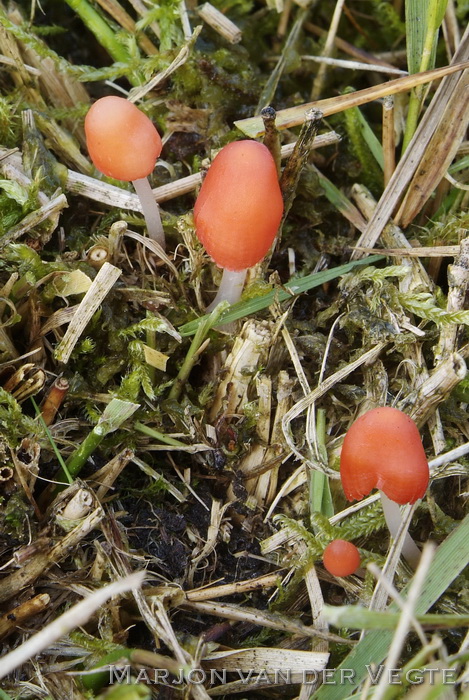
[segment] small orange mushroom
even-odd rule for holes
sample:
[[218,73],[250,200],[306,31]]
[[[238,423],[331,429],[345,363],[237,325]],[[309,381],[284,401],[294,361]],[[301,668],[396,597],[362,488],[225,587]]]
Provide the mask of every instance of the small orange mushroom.
[[159,210],[147,178],[154,168],[162,149],[162,141],[155,127],[149,118],[132,103],[124,98],[113,96],[107,96],[96,101],[87,113],[85,120],[85,132],[89,154],[96,168],[105,175],[123,181],[132,181],[140,200],[150,238],[158,241],[163,248],[165,243]]
[[397,504],[413,503],[424,495],[429,481],[429,472],[428,463],[417,426],[411,418],[400,410],[389,406],[375,408],[365,413],[354,422],[346,434],[341,452],[340,467],[342,483],[347,500],[358,499],[368,494],[376,486]]
[[325,549],[323,555],[323,564],[327,571],[333,575],[341,577],[353,574],[360,567],[360,555],[356,546],[351,542],[341,539],[335,539]]
[[266,146],[255,141],[242,140],[226,145],[216,156],[204,180],[194,208],[194,218],[197,236],[217,265],[224,268],[223,278],[217,295],[209,310],[225,299],[233,303],[238,300],[242,290],[247,270],[262,260],[273,243],[283,215],[283,200],[278,180],[277,169],[273,158]]
[[[417,426],[409,416],[394,407],[379,407],[366,412],[353,423],[346,435],[343,443],[340,460],[340,470],[343,488],[348,500],[360,499],[376,487],[380,490],[383,509],[390,532],[394,538],[402,520],[398,504],[414,503],[424,495],[429,481],[429,470],[428,463]],[[420,556],[420,551],[408,533],[402,551],[403,556],[415,567]]]

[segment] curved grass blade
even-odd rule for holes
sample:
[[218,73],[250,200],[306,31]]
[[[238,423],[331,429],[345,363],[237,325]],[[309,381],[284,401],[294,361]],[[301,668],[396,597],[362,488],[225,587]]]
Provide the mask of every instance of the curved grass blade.
[[[378,254],[317,273],[313,273],[302,278],[296,278],[291,280],[283,286],[275,289],[263,295],[239,302],[231,306],[219,319],[217,326],[227,324],[245,317],[267,308],[275,302],[282,302],[334,279],[349,272],[357,265],[369,265],[381,260],[385,257]],[[206,315],[180,326],[178,330],[182,336],[189,336],[195,333],[199,325],[207,319],[209,315]]]

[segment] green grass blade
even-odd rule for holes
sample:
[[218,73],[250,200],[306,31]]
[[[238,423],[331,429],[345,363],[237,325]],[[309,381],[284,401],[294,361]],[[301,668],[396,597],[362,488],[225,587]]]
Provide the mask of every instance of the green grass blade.
[[[323,685],[315,695],[315,700],[342,700],[350,695],[353,690],[368,676],[367,667],[372,663],[379,665],[386,657],[393,635],[392,630],[377,630],[367,634],[347,656],[328,681],[329,685]],[[432,563],[415,609],[416,615],[423,614],[434,604],[469,563],[469,514],[438,548]],[[341,669],[351,669],[354,674],[350,676],[350,682],[341,685]],[[387,610],[397,612],[397,606],[392,603]],[[401,593],[405,597],[410,585],[409,583]]]
[[[406,32],[408,68],[410,73],[424,72],[434,67],[439,28],[443,19],[446,10],[447,0],[406,0]],[[424,86],[419,86],[412,91],[410,99],[405,133],[403,143],[403,152],[406,148],[415,133],[419,113],[424,94]]]
[[49,429],[44,420],[39,407],[33,397],[31,397],[31,401],[35,410],[37,418],[41,424],[48,438],[56,457],[66,481],[70,484],[73,483],[73,479],[59,450],[55,442]]
[[[382,629],[395,629],[400,619],[400,613],[396,613],[387,611],[381,612],[368,609],[358,605],[342,606],[335,606],[325,605],[323,613],[328,622],[336,627],[340,627],[363,630]],[[439,628],[454,628],[458,627],[469,626],[469,615],[449,614],[424,614],[416,616],[416,619],[423,625]]]
[[[312,513],[318,512],[329,518],[334,515],[334,510],[329,480],[325,473],[317,469],[313,469],[310,476],[310,507]],[[324,409],[318,409],[316,420],[316,434],[317,444],[320,454],[320,460],[327,465],[326,432],[326,418]],[[312,526],[314,531],[316,531],[315,526],[313,521]]]
[[72,8],[81,19],[86,26],[94,35],[100,44],[109,54],[115,61],[126,63],[130,60],[130,55],[126,47],[116,39],[116,34],[94,7],[86,0],[66,0],[67,4]]
[[362,134],[364,140],[382,171],[384,171],[384,159],[382,145],[359,108],[356,108],[357,118]]
[[[280,288],[275,289],[263,295],[231,305],[229,309],[221,316],[218,325],[224,325],[243,318],[269,307],[276,301],[281,302],[308,291],[349,272],[357,265],[370,265],[385,258],[381,255],[374,255],[317,273],[313,273],[302,278],[294,278]],[[195,333],[199,325],[207,319],[208,314],[185,324],[177,329],[182,336],[189,336]]]

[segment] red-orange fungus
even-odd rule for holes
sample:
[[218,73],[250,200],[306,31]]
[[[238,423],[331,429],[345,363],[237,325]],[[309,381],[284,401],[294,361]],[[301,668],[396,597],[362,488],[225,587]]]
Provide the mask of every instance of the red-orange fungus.
[[85,132],[89,154],[96,168],[109,177],[125,181],[132,181],[147,177],[151,173],[162,150],[162,141],[155,127],[149,118],[132,103],[124,98],[113,96],[109,96],[100,99],[92,105],[85,118]]
[[356,546],[352,543],[341,539],[337,539],[332,541],[325,549],[323,555],[323,562],[324,566],[328,572],[335,576],[347,576],[352,574],[360,567],[360,555]]
[[354,422],[345,436],[340,459],[340,469],[343,488],[348,500],[359,499],[366,495],[375,487],[381,490],[393,501],[399,504],[413,503],[424,495],[429,481],[429,468],[417,426],[411,418],[399,410],[391,407],[380,407],[368,411]]
[[255,141],[243,140],[226,145],[215,158],[204,180],[194,208],[194,218],[197,236],[217,265],[232,271],[238,271],[251,267],[263,259],[273,242],[283,214],[283,202],[275,163],[267,147]]

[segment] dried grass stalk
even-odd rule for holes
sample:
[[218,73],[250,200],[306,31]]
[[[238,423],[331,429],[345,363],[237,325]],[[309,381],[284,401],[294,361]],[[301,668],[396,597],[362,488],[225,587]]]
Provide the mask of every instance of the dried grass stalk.
[[86,598],[75,605],[53,621],[42,630],[31,637],[24,643],[2,658],[2,663],[0,671],[0,679],[5,677],[14,670],[38,654],[59,639],[75,628],[86,623],[93,613],[97,610],[108,600],[114,596],[120,595],[141,585],[144,578],[144,572],[139,572],[109,584],[89,594]]
[[225,670],[229,672],[249,673],[252,669],[254,680],[258,674],[272,676],[271,683],[275,685],[275,678],[281,677],[282,672],[288,679],[287,683],[299,683],[304,680],[308,672],[312,675],[321,672],[325,667],[329,658],[329,653],[270,647],[258,647],[241,649],[217,651],[205,655],[202,660],[202,664],[205,669]]
[[304,637],[325,639],[331,642],[335,642],[352,644],[354,643],[331,633],[325,633],[310,626],[304,624],[289,616],[275,613],[270,613],[263,610],[259,610],[245,606],[230,605],[225,603],[205,602],[193,602],[185,601],[181,606],[182,608],[223,618],[236,621],[246,622],[268,628],[282,631],[288,634],[298,635]]
[[261,322],[250,320],[244,324],[240,334],[236,338],[231,351],[227,358],[222,371],[223,378],[218,385],[216,393],[209,414],[209,421],[215,420],[218,414],[222,412],[229,417],[237,413],[248,402],[248,391],[259,364],[265,364],[270,347],[272,338],[271,326],[266,322]]
[[[401,159],[378,204],[373,215],[369,221],[366,229],[360,237],[357,243],[358,246],[373,247],[390,218],[405,192],[407,187],[423,158],[433,135],[445,112],[447,104],[459,83],[460,77],[457,73],[445,77],[440,84],[406,151]],[[452,65],[456,65],[460,61],[467,61],[469,54],[469,26],[468,26]],[[356,252],[352,257],[360,257]]]
[[[465,238],[461,241],[460,248],[460,254],[456,256],[453,264],[448,266],[447,274],[448,280],[447,312],[464,310],[466,296],[469,285],[469,238]],[[460,327],[456,324],[445,324],[442,326],[438,344],[435,350],[435,360],[437,363],[441,361],[456,350],[456,343]]]
[[394,219],[397,224],[406,227],[412,222],[443,178],[466,134],[469,118],[469,70],[466,70],[457,82],[444,110],[439,123],[427,145],[416,171],[409,185],[405,196]]
[[0,639],[3,639],[15,631],[29,619],[42,612],[47,608],[50,602],[50,597],[47,593],[42,593],[11,609],[7,613],[0,617]]
[[[453,74],[469,67],[469,62],[465,56],[461,57],[459,53],[456,60],[449,66],[407,76],[390,81],[383,84],[348,94],[308,103],[278,111],[276,124],[278,129],[287,129],[302,124],[307,111],[314,108],[323,112],[324,117],[379,99],[386,96],[408,91],[415,87]],[[263,135],[263,121],[259,116],[236,121],[235,126],[241,130],[248,137],[255,138]]]
[[210,3],[206,2],[197,10],[199,17],[212,27],[218,34],[233,44],[238,43],[242,38],[242,33],[238,26]]
[[67,363],[74,348],[89,321],[104,299],[111,290],[115,283],[122,273],[122,271],[109,263],[105,263],[98,273],[95,279],[79,305],[72,319],[62,340],[55,350],[55,356],[58,362]]
[[[91,513],[75,528],[55,543],[48,539],[44,540],[40,551],[36,552],[32,558],[23,563],[21,569],[2,579],[2,585],[0,591],[0,603],[4,602],[17,594],[21,590],[35,581],[48,569],[68,555],[73,549],[87,534],[98,526],[103,519],[105,514],[100,506]],[[0,673],[3,673],[3,664]]]
[[63,209],[69,206],[65,195],[59,194],[38,209],[25,216],[21,222],[13,227],[5,234],[0,239],[0,250],[6,245],[16,240],[33,229],[41,223],[49,219],[50,223],[48,233],[50,236],[57,226],[59,217]]
[[[277,492],[278,472],[280,464],[285,455],[284,439],[281,427],[283,417],[291,406],[293,382],[286,371],[280,371],[277,380],[278,384],[276,393],[277,405],[272,426],[270,421],[271,403],[271,380],[266,377],[261,377],[257,382],[260,418],[257,422],[257,434],[260,441],[256,443],[241,463],[239,469],[247,477],[246,486],[247,491],[255,497],[258,507],[263,508],[271,504]],[[254,474],[253,478],[248,478]]]

